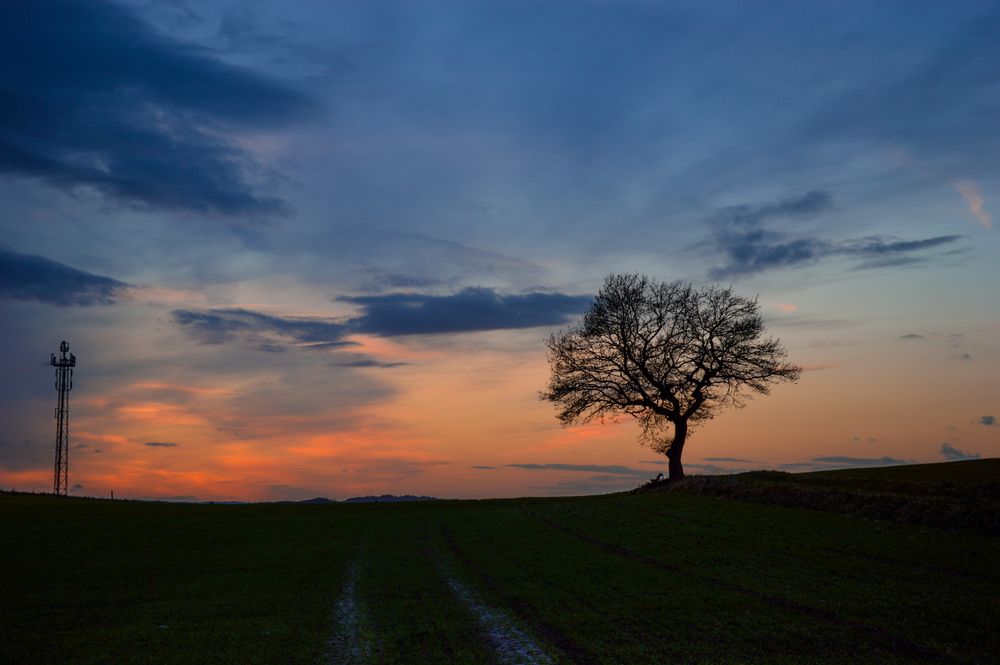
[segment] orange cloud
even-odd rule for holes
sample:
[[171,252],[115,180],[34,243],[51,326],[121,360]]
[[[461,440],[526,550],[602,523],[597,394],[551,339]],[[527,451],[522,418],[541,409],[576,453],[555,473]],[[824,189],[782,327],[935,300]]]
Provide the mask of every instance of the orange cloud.
[[116,415],[130,420],[143,422],[151,425],[174,426],[199,426],[208,425],[209,421],[204,418],[175,405],[153,402],[135,403],[119,406],[116,410]]

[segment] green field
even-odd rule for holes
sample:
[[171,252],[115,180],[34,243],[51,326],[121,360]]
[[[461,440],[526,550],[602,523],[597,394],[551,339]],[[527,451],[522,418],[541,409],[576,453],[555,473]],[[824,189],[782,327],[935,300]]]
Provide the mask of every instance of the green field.
[[[0,663],[483,663],[506,662],[616,663],[1000,662],[1000,541],[995,535],[892,522],[674,491],[575,498],[368,504],[204,505],[73,499],[17,494],[0,495],[3,589],[0,611]],[[937,472],[971,478],[979,463],[978,485],[996,484],[995,459]],[[912,482],[917,471],[903,467],[853,474],[852,479]]]

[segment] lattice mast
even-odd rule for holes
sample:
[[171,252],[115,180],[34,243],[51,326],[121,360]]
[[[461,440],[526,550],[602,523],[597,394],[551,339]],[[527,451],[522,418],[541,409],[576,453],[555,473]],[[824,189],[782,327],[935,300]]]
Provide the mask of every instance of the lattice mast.
[[55,367],[55,387],[58,392],[58,401],[55,413],[57,421],[53,492],[57,495],[68,495],[69,405],[69,394],[73,386],[73,368],[76,364],[76,358],[69,350],[69,344],[64,340],[59,347],[61,355],[58,359],[55,354],[51,354],[51,365]]

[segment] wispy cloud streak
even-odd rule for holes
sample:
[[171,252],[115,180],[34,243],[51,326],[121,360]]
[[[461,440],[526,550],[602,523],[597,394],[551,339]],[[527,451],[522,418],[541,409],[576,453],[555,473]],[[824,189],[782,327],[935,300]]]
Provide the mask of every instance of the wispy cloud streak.
[[914,240],[901,240],[875,236],[837,241],[816,237],[794,237],[784,231],[774,227],[774,223],[794,222],[818,216],[833,209],[833,201],[829,194],[821,191],[813,191],[762,206],[741,205],[724,208],[711,220],[713,235],[712,245],[726,256],[726,263],[711,269],[708,275],[714,279],[725,279],[758,273],[773,269],[811,264],[826,258],[841,256],[858,259],[857,269],[910,265],[926,261],[926,256],[916,254],[953,243],[960,239],[960,235],[946,235]]

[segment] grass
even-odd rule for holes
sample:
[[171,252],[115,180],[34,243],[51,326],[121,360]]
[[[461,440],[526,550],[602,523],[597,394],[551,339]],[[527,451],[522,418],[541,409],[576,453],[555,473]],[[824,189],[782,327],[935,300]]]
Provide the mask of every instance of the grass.
[[740,499],[787,506],[825,510],[863,517],[985,532],[1000,535],[1000,459],[827,471],[795,474],[775,471],[760,471],[728,476],[695,476],[678,483],[649,483],[637,492],[667,490]]
[[[995,630],[1000,594],[1000,543],[995,535],[898,523],[693,493],[672,491],[595,497],[345,505],[183,505],[0,494],[0,568],[5,576],[0,614],[0,663],[491,663],[499,660],[474,612],[448,588],[447,576],[511,619],[558,663],[766,663],[999,662],[1000,638]],[[863,494],[869,482],[989,485],[994,459],[928,471],[917,467],[809,474],[802,484],[834,482]],[[339,615],[346,589],[352,589],[353,638]]]

